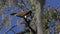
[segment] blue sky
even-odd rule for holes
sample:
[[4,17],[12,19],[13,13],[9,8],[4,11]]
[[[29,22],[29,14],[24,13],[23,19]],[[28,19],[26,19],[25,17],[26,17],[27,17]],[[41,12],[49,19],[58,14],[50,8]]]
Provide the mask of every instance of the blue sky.
[[46,5],[48,5],[48,4],[52,7],[58,7],[56,6],[60,5],[60,0],[46,0]]
[[[50,5],[50,8],[54,7],[58,7],[60,4],[60,0],[46,0],[45,6],[48,5]],[[19,20],[23,22],[25,21],[21,20],[23,19],[18,17],[12,16],[12,20],[10,21],[12,21],[12,25],[11,26],[17,25],[16,24],[17,20]],[[21,25],[14,28],[12,29],[16,32],[20,32],[23,31],[24,27],[24,24]],[[10,14],[11,17],[9,10],[9,7],[7,6],[4,8],[6,16],[7,18]],[[4,33],[9,27],[10,26],[5,26],[0,32],[0,34],[4,34]],[[13,7],[11,10],[15,11],[13,12],[18,12],[19,9],[17,7]],[[28,3],[25,7],[21,8],[25,10],[26,10],[26,7],[29,9],[31,9],[31,8]],[[15,34],[11,31],[9,31],[8,34]],[[1,18],[2,18],[0,14],[0,20],[1,22]]]

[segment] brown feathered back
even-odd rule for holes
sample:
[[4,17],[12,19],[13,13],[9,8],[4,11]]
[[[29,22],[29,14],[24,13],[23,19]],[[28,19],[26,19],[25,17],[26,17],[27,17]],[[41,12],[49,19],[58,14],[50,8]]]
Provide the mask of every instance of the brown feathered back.
[[27,15],[30,11],[31,13],[31,10],[27,10],[25,11],[20,11],[16,13],[12,13],[11,15],[18,16],[22,16]]

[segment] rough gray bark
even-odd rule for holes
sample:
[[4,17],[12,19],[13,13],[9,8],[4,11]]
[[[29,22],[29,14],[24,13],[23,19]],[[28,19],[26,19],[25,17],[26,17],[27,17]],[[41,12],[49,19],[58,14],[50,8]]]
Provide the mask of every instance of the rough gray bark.
[[37,34],[43,34],[43,29],[41,21],[41,6],[39,2],[35,2],[38,0],[30,0],[31,2],[31,4],[35,4],[36,8],[35,14],[34,15],[36,19],[36,24],[37,30]]
[[36,22],[37,30],[37,34],[43,34],[43,30],[41,20],[41,13],[40,15],[41,11],[40,4],[38,3],[39,4],[35,7],[37,8],[36,11]]

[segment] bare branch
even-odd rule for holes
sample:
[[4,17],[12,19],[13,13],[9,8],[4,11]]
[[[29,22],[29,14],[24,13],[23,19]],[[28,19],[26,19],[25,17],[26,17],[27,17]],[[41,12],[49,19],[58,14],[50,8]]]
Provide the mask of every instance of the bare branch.
[[13,30],[11,29],[17,26],[18,25],[15,25],[11,27],[3,34],[7,34],[10,30]]

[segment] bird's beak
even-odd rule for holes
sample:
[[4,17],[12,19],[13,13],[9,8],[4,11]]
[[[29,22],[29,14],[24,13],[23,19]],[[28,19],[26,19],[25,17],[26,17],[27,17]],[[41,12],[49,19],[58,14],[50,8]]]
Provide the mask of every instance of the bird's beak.
[[14,16],[16,16],[15,14]]

